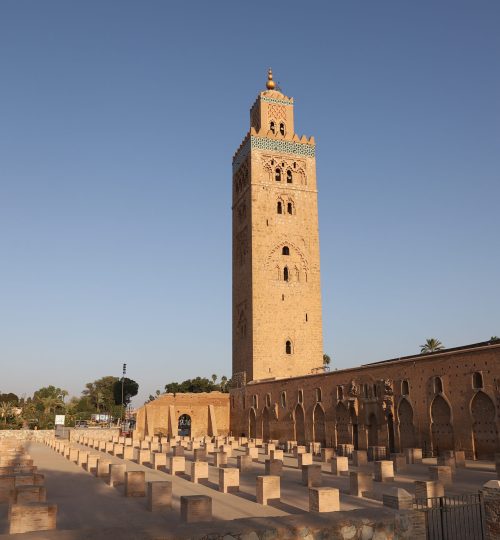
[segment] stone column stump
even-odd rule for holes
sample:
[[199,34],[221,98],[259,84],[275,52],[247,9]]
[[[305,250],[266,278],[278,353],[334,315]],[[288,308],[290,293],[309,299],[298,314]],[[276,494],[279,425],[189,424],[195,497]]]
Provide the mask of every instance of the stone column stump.
[[211,497],[203,495],[194,495],[192,496],[181,496],[180,500],[181,504],[181,522],[186,523],[203,522],[212,520],[212,501]]
[[302,465],[302,484],[310,488],[313,487],[320,487],[322,482],[321,469],[321,465],[317,464],[311,464],[307,465]]
[[237,457],[237,466],[240,471],[241,472],[245,471],[250,470],[253,468],[253,461],[250,455],[241,455]]
[[283,467],[283,463],[281,460],[273,459],[266,459],[265,462],[265,475],[281,476]]
[[9,508],[9,534],[14,534],[56,529],[57,505],[49,505],[45,503],[31,503],[29,504],[11,504]]
[[147,509],[152,512],[166,510],[172,508],[172,482],[168,481],[153,481],[147,483]]
[[264,505],[268,505],[269,501],[280,501],[280,476],[257,476],[256,481],[256,497],[257,503]]
[[324,463],[329,463],[334,456],[334,449],[332,448],[322,448],[321,451],[321,461]]
[[453,481],[452,476],[452,468],[449,466],[441,466],[430,466],[429,469],[430,479],[441,483],[445,486],[452,485]]
[[388,460],[383,460],[379,461],[374,461],[374,480],[377,482],[381,482],[394,481],[394,471],[393,462]]
[[125,474],[125,497],[143,497],[146,495],[145,476],[145,471],[127,471]]
[[330,487],[311,487],[309,490],[309,512],[332,512],[340,510],[340,494],[339,489]]
[[173,476],[177,475],[178,474],[184,474],[185,472],[185,457],[181,456],[172,456],[169,460],[169,473]]
[[219,468],[219,492],[225,493],[239,491],[239,469],[235,468]]
[[349,478],[350,482],[349,493],[355,496],[362,497],[365,492],[373,492],[373,478],[371,473],[362,472],[356,471],[358,472],[350,472]]
[[109,474],[107,482],[110,487],[114,487],[116,486],[123,485],[125,482],[126,464],[116,464],[112,463],[109,468]]
[[200,480],[208,480],[208,463],[204,461],[196,461],[191,463],[191,472],[190,476],[191,482],[195,483],[199,483]]
[[348,465],[348,458],[346,457],[336,456],[338,457],[333,457],[331,461],[331,470],[332,474],[336,475],[340,475],[343,472],[347,472],[349,468]]
[[366,466],[368,462],[367,451],[365,450],[354,450],[352,454],[353,466],[359,467],[364,466]]

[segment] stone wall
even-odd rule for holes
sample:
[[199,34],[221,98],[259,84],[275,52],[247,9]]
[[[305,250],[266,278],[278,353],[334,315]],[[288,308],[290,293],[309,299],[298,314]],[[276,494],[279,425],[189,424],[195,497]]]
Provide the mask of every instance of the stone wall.
[[464,450],[467,458],[492,459],[495,452],[500,452],[500,415],[498,411],[500,400],[500,344],[483,343],[436,353],[391,360],[333,372],[292,378],[252,382],[231,392],[231,430],[233,435],[247,435],[267,439],[314,441],[333,447],[339,444],[352,444],[359,449],[365,449],[369,446],[385,446],[396,452],[406,447],[421,447],[427,455],[446,450]]
[[218,392],[208,393],[188,393],[166,394],[140,408],[137,413],[137,420],[136,431],[140,437],[147,435],[178,435],[178,422],[181,415],[189,415],[191,422],[191,436],[196,437],[206,435],[226,435],[229,431],[230,414],[229,407],[229,394]]
[[12,439],[24,441],[42,441],[45,436],[50,435],[54,435],[54,430],[30,430],[23,429],[19,430],[0,430],[0,440],[7,439]]
[[74,429],[70,429],[70,441],[74,440],[77,435],[83,435],[95,439],[99,439],[103,440],[108,441],[114,436],[120,434],[120,428],[116,427],[117,428],[102,428]]

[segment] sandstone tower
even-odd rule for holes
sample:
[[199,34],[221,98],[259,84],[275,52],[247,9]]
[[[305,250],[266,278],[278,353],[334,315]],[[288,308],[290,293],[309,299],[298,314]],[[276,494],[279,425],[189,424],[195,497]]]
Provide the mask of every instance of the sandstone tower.
[[294,130],[294,101],[275,88],[270,69],[266,89],[259,94],[250,112],[250,130],[233,158],[233,377],[235,384],[242,384],[246,381],[288,377],[309,374],[322,367],[323,351],[318,220],[314,137],[299,137]]

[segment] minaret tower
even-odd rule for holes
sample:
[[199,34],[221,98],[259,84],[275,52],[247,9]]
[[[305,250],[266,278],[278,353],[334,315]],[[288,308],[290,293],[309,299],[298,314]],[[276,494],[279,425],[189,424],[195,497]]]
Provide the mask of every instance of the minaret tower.
[[253,380],[289,377],[310,374],[323,365],[322,325],[318,220],[315,155],[315,138],[299,137],[294,130],[294,101],[276,88],[270,68],[265,91],[260,92],[250,112],[250,129],[233,159],[233,382],[240,385]]

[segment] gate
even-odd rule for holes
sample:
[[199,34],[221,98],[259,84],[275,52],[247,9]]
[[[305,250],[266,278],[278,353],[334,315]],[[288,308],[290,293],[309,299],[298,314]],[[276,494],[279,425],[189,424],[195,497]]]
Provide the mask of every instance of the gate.
[[447,496],[424,499],[416,499],[415,508],[426,513],[426,540],[484,540],[483,523],[484,510],[482,498],[480,493],[471,493],[466,495]]

